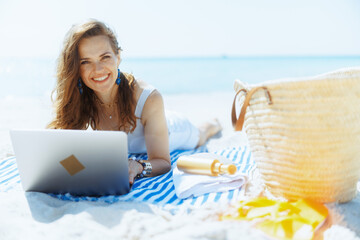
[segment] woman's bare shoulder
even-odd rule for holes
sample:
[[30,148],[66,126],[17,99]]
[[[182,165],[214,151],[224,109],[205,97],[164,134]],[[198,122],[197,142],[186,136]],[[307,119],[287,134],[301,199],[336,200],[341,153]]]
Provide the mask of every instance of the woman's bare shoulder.
[[148,88],[150,85],[142,80],[140,80],[136,79],[135,81],[134,88],[134,92],[136,100],[137,102],[140,97],[140,96],[144,89]]
[[[136,98],[137,100],[141,97],[140,96],[144,89],[153,88],[153,86],[142,80],[136,80],[135,85],[135,92]],[[161,94],[155,89],[150,95],[148,98],[151,101],[157,101],[162,100]]]

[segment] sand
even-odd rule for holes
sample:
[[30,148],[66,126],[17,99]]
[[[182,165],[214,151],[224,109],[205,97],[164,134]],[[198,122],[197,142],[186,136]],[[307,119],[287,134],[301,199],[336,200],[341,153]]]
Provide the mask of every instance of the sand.
[[[14,189],[7,192],[0,192],[0,239],[128,239],[239,239],[265,239],[264,235],[255,229],[247,222],[218,222],[218,214],[226,210],[229,206],[219,205],[206,205],[196,209],[180,208],[175,211],[166,207],[158,206],[145,203],[119,202],[113,204],[86,202],[72,202],[59,200],[42,193],[24,193],[19,185]],[[231,126],[230,115],[233,92],[220,92],[214,93],[171,95],[164,95],[166,109],[179,111],[191,119],[196,124],[200,124],[209,119],[218,118],[224,128],[221,136],[213,139],[208,143],[208,148],[212,150],[221,149],[228,146],[237,146],[241,144],[246,144],[246,136],[241,133],[234,133]],[[0,100],[0,159],[13,155],[8,130],[15,128],[43,128],[50,120],[52,115],[51,103],[48,96],[39,98],[20,98],[8,97]],[[346,204],[330,204],[334,219],[334,225],[324,232],[324,239],[360,239],[355,236],[360,236],[360,198],[359,193],[356,199]],[[248,194],[254,196],[261,187],[254,183]]]

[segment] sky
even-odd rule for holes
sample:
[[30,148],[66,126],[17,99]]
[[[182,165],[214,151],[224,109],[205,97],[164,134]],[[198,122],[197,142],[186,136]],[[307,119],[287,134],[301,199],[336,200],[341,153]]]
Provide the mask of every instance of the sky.
[[0,0],[0,57],[53,57],[59,54],[65,34],[72,25],[83,21],[89,18],[93,18],[106,22],[116,33],[125,56],[129,57],[174,57],[197,56],[225,56],[310,55],[360,55],[360,0],[218,0],[103,0],[99,1],[89,0]]

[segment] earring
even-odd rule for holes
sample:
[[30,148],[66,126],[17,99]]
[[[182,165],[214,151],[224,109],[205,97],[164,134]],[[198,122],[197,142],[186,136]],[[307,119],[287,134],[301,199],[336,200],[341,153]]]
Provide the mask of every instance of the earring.
[[121,76],[120,69],[118,69],[118,75],[116,80],[116,84],[119,85],[121,81],[120,74]]
[[77,86],[78,88],[81,96],[83,94],[83,90],[81,81],[81,77],[80,79],[79,77]]

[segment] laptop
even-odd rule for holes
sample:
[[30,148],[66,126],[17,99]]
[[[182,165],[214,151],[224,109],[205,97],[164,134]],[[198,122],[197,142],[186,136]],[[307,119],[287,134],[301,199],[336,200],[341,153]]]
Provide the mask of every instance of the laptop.
[[69,193],[73,195],[101,196],[104,195],[121,195],[130,192],[128,170],[127,133],[118,131],[98,131],[76,130],[56,130],[44,129],[42,130],[10,130],[10,136],[15,154],[22,185],[25,191],[31,191],[60,194]]

